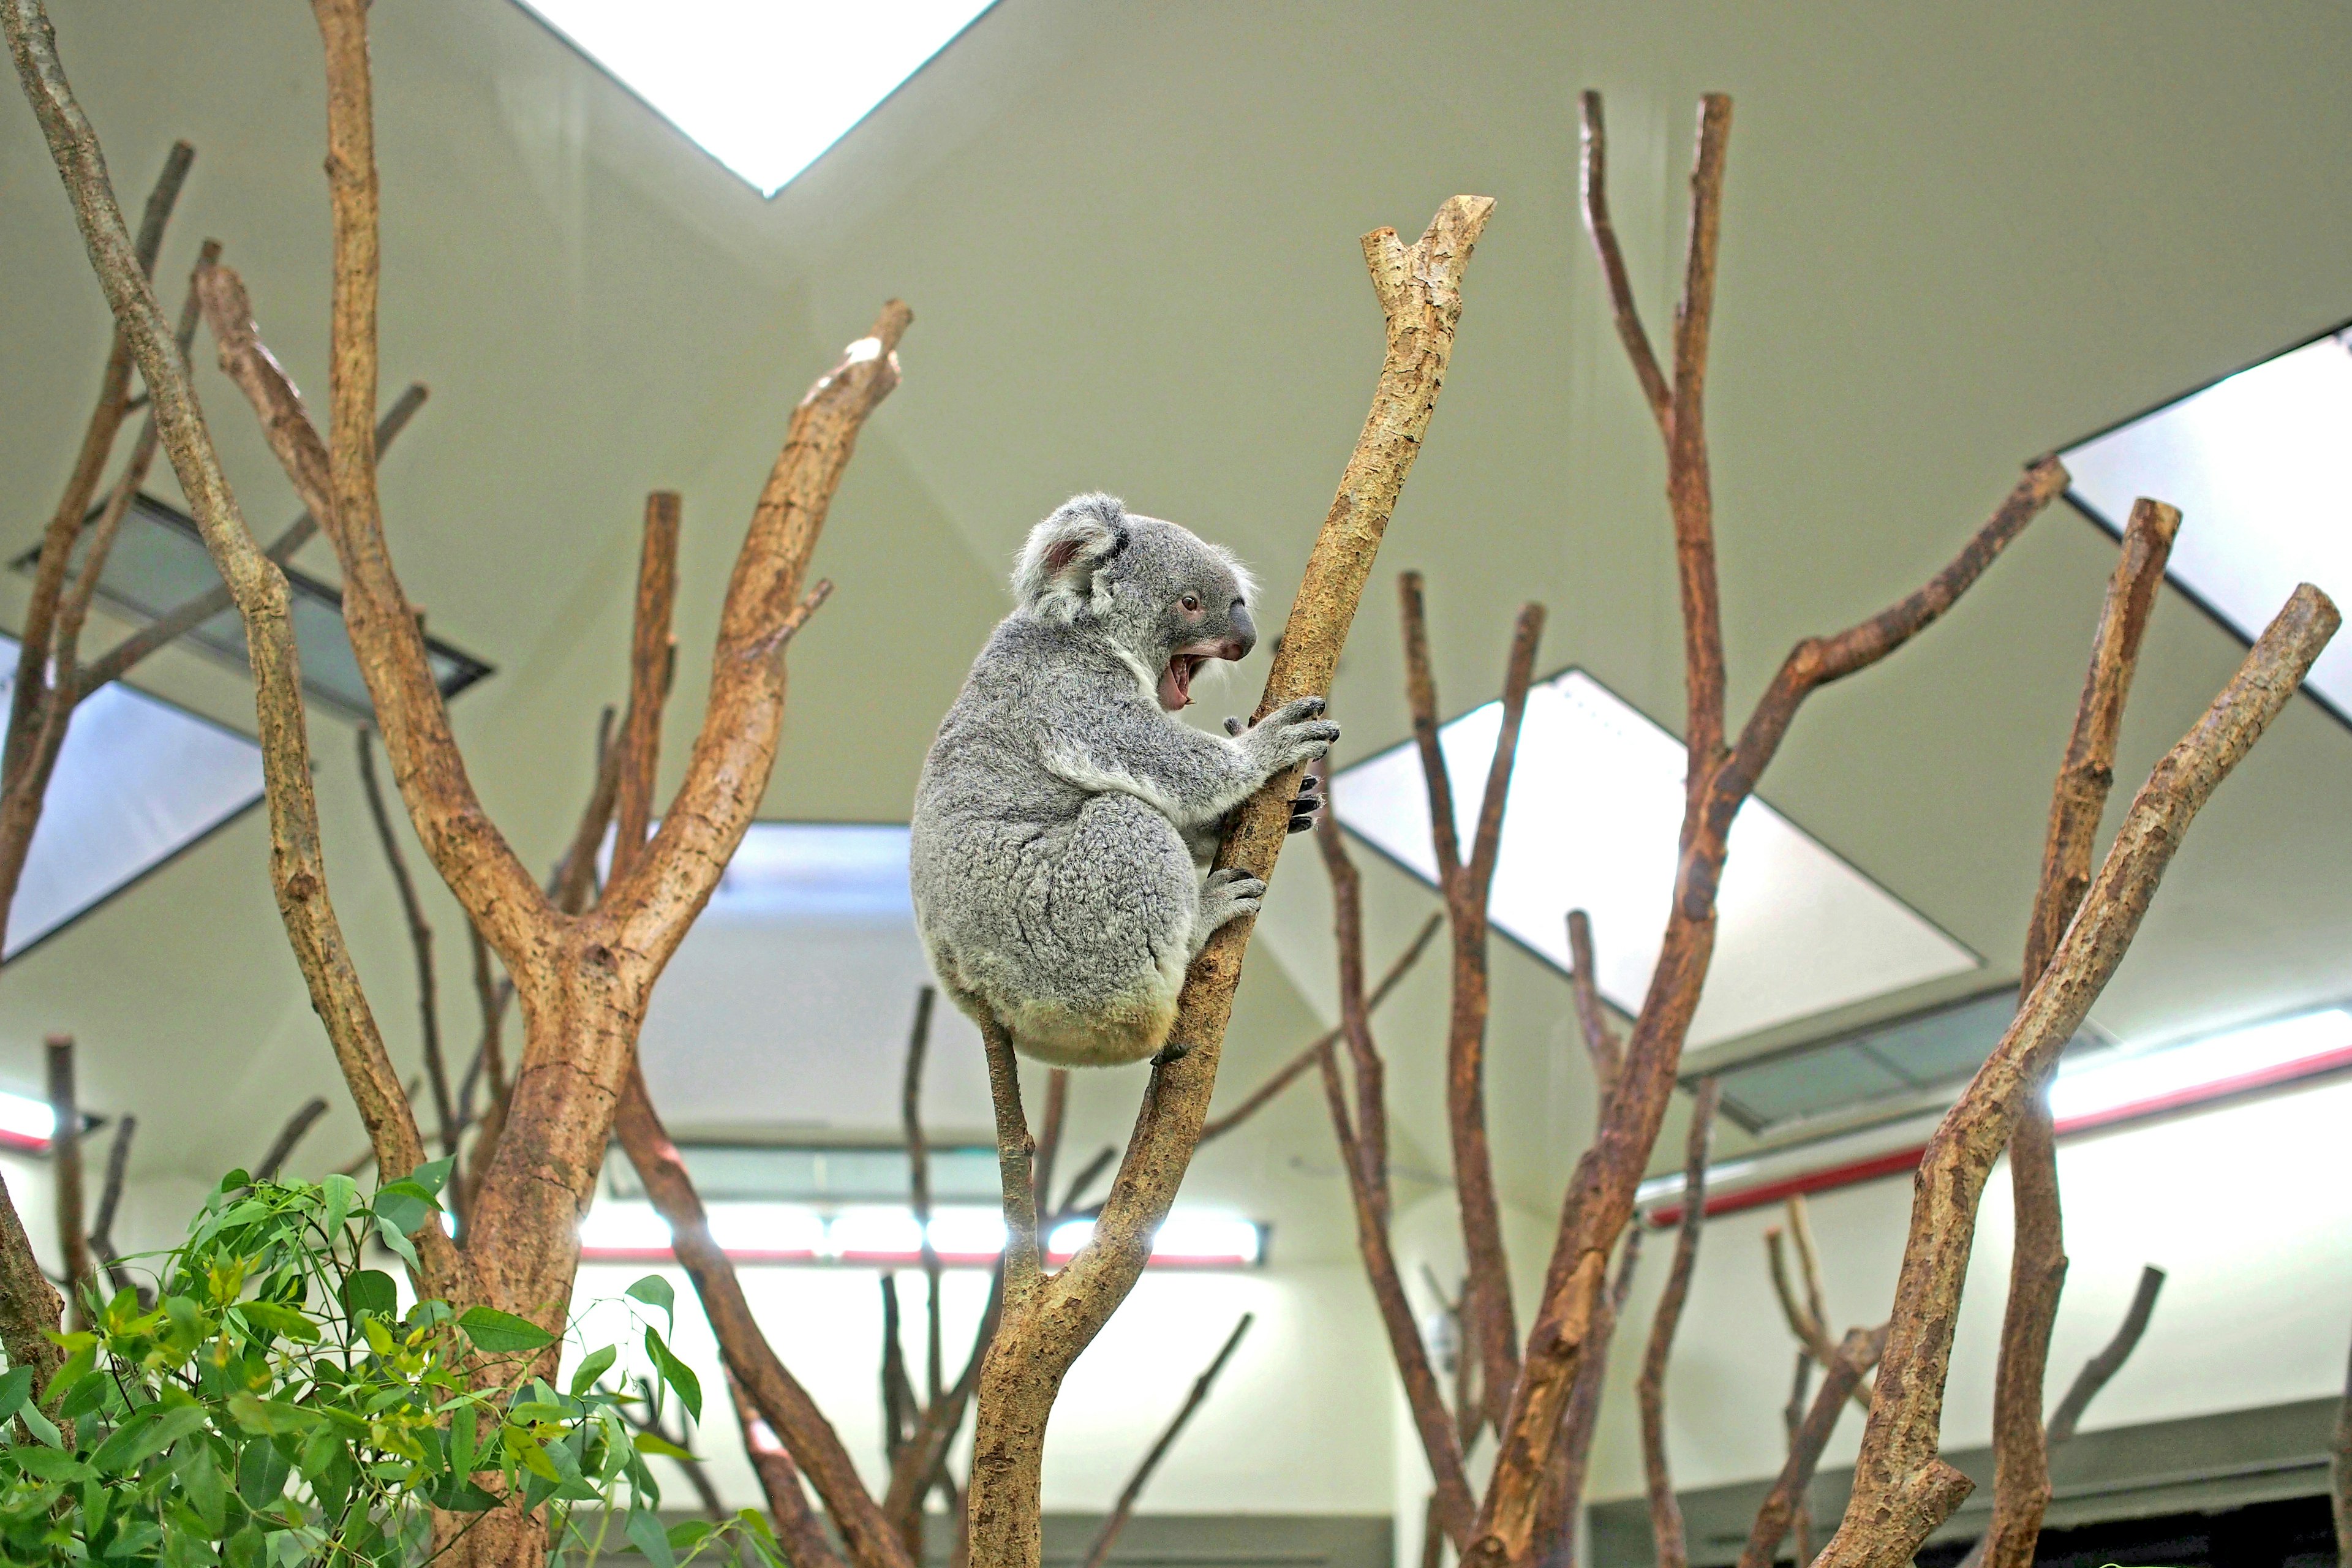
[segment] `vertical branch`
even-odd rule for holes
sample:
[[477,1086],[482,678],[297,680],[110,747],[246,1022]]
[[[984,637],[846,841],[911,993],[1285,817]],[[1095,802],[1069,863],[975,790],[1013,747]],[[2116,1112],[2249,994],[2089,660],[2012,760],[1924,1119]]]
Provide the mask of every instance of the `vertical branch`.
[[1468,858],[1460,856],[1449,775],[1440,740],[1438,708],[1420,574],[1408,571],[1399,580],[1407,675],[1407,696],[1428,795],[1435,857],[1454,942],[1447,1057],[1447,1111],[1456,1188],[1469,1269],[1468,1318],[1475,1322],[1488,1400],[1487,1419],[1499,1426],[1508,1392],[1517,1380],[1517,1333],[1484,1100],[1484,1058],[1489,1001],[1487,905],[1519,730],[1544,616],[1540,605],[1526,605],[1517,619],[1504,687],[1501,721]]
[[[1383,1227],[1389,1221],[1392,1199],[1389,1173],[1389,1144],[1385,1088],[1385,1065],[1370,1031],[1370,1003],[1363,989],[1364,972],[1360,875],[1347,849],[1335,805],[1324,811],[1314,828],[1317,846],[1331,885],[1340,1023],[1336,1037],[1346,1045],[1355,1080],[1353,1151],[1363,1168],[1365,1184]],[[1204,1122],[1202,1142],[1212,1134]]]
[[1601,93],[1588,89],[1580,94],[1581,141],[1580,196],[1588,230],[1607,287],[1614,324],[1633,365],[1640,388],[1663,436],[1671,440],[1674,395],[1658,363],[1637,306],[1611,215],[1606,184],[1606,139]]
[[902,1094],[902,1125],[908,1161],[911,1209],[918,1227],[920,1259],[927,1284],[926,1404],[936,1404],[943,1395],[941,1265],[930,1234],[931,1201],[927,1141],[920,1112],[921,1084],[936,991],[927,984],[919,989],[908,1048]]
[[670,629],[675,605],[680,530],[680,497],[673,491],[655,491],[646,499],[632,635],[629,696],[619,740],[622,761],[615,810],[617,839],[612,879],[617,882],[639,858],[647,836],[656,780],[662,717],[674,665],[675,638]]
[[[1796,1352],[1790,1396],[1782,1412],[1789,1455],[1793,1458],[1799,1451],[1809,1403],[1813,1360],[1810,1352],[1801,1348]],[[1793,1542],[1795,1560],[1800,1564],[1810,1564],[1813,1555],[1812,1525],[1809,1484],[1793,1488],[1789,1532]]]
[[1655,1312],[1638,1384],[1644,1469],[1658,1568],[1686,1568],[1688,1561],[1681,1512],[1675,1497],[1665,1449],[1664,1385],[1674,1338],[1687,1295],[1705,1217],[1706,1164],[1719,1088],[1716,1079],[1703,1079],[1694,1092],[1675,1252]]
[[[136,357],[130,337],[117,321],[97,397],[66,487],[44,532],[19,639],[19,668],[11,699],[5,743],[8,779],[12,782],[38,731],[50,693],[47,682],[54,620],[68,573],[72,552],[127,410],[130,376]],[[152,279],[167,222],[195,153],[187,142],[173,145],[148,201],[135,242],[125,236],[129,260],[142,280]],[[47,16],[35,5],[29,17],[11,14],[10,39],[14,47],[20,30],[47,29]],[[27,55],[19,53],[20,73]]]
[[1129,1518],[1145,1486],[1195,1411],[1204,1402],[1218,1377],[1255,1320],[1254,1313],[1244,1312],[1208,1367],[1198,1376],[1185,1400],[1148,1451],[1119,1494],[1112,1509],[1082,1562],[1082,1568],[1105,1568],[1112,1547]]
[[[992,1102],[1007,1235],[1003,1261],[1005,1298],[1009,1307],[1024,1305],[1042,1282],[1042,1258],[1037,1189],[1034,1173],[1035,1143],[1030,1132],[1023,1105],[1017,1059],[1009,1030],[992,1018],[981,1022]],[[1045,1412],[1039,1412],[1038,1423],[1041,1436]]]
[[1545,1568],[1575,1568],[1578,1528],[1615,1329],[1622,1321],[1639,1260],[1643,1227],[1638,1224],[1627,1226],[1613,1281],[1604,1302],[1605,1321],[1595,1325],[1591,1352],[1585,1358],[1565,1408],[1551,1473],[1550,1502],[1540,1513],[1534,1538],[1539,1552],[1551,1543],[1544,1559]]
[[1689,232],[1683,291],[1675,318],[1668,445],[1668,498],[1673,515],[1684,624],[1687,698],[1685,736],[1695,789],[1703,770],[1712,770],[1724,742],[1725,670],[1712,515],[1711,477],[1704,426],[1704,390],[1712,320],[1722,190],[1732,102],[1726,94],[1706,94],[1702,99],[1692,174]]
[[1571,992],[1580,1034],[1593,1067],[1600,1105],[1605,1107],[1612,1095],[1622,1063],[1623,1045],[1609,1021],[1599,991],[1591,922],[1586,911],[1580,909],[1569,911],[1567,924],[1571,957]]
[[[1992,1568],[2030,1568],[2051,1491],[2042,1409],[2048,1344],[2067,1266],[2051,1112],[2038,1083],[2029,1090],[2011,1139],[2010,1159],[2015,1218],[2011,1280],[1996,1378],[1994,1410],[1995,1488],[1986,1556]],[[2072,732],[2056,778],[2040,877],[2021,970],[2021,990],[2038,978],[2089,886],[2096,836],[2112,784],[2116,743],[2138,652],[2181,517],[2172,507],[2144,499],[2136,502],[2107,589]]]
[[2091,889],[2003,1037],[1929,1142],[1922,1160],[1880,1384],[1857,1463],[1853,1501],[1822,1557],[1822,1568],[1895,1568],[1906,1561],[1968,1492],[1970,1483],[1938,1457],[1941,1407],[1955,1314],[1984,1181],[2012,1131],[2021,1104],[2078,1026],[2126,950],[2189,823],[2285,704],[2341,622],[2336,608],[2315,586],[2300,585],[2193,729],[2161,760],[2137,795]]
[[120,1254],[111,1234],[127,1179],[128,1162],[137,1126],[137,1117],[128,1114],[118,1116],[110,1147],[98,1206],[89,1228],[89,1250],[104,1268],[117,1290],[131,1287],[131,1280],[119,1264]]
[[71,1326],[78,1330],[89,1327],[88,1297],[96,1286],[85,1225],[84,1176],[81,1155],[81,1115],[77,1096],[74,1037],[59,1034],[46,1037],[47,1095],[53,1121],[48,1144],[51,1161],[60,1258]]
[[386,807],[375,765],[371,731],[364,725],[356,731],[359,775],[378,839],[394,880],[409,931],[416,973],[423,1058],[439,1127],[439,1141],[445,1156],[457,1153],[459,1122],[440,1037],[433,930],[426,917]]

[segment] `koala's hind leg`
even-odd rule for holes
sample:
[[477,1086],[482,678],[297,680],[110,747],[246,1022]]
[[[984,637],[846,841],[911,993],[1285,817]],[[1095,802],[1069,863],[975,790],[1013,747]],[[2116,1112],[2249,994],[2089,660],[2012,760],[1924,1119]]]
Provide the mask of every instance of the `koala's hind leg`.
[[1167,816],[1129,795],[1105,792],[1082,805],[1068,833],[1034,842],[1021,877],[1017,921],[1031,948],[1015,997],[1003,1013],[1024,1053],[1062,1065],[1114,1065],[1149,1058],[1164,1044],[1186,969],[1194,952],[1201,896],[1194,867],[1181,837]]

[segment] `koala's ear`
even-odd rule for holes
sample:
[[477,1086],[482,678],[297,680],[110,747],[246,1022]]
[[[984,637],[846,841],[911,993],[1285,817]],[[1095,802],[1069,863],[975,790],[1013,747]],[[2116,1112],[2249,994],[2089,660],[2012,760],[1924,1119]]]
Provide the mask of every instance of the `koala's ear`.
[[1120,500],[1101,493],[1074,497],[1032,530],[1013,574],[1013,591],[1023,607],[1072,615],[1091,597],[1096,570],[1124,549],[1129,540],[1128,518]]

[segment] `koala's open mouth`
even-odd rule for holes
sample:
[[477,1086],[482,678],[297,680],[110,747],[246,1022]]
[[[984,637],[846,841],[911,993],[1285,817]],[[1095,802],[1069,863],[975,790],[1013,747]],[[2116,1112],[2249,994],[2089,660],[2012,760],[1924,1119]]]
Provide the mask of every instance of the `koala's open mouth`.
[[1169,711],[1181,710],[1191,702],[1190,688],[1193,679],[1201,668],[1214,658],[1234,657],[1222,643],[1198,643],[1175,650],[1158,679],[1156,695],[1160,707]]

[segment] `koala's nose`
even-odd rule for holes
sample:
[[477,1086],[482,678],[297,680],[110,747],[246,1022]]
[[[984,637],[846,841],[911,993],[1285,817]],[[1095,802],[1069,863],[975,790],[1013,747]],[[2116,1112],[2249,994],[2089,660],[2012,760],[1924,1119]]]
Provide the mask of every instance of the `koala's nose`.
[[1256,632],[1244,602],[1235,599],[1229,613],[1229,634],[1221,649],[1222,657],[1236,661],[1246,657],[1256,642]]

